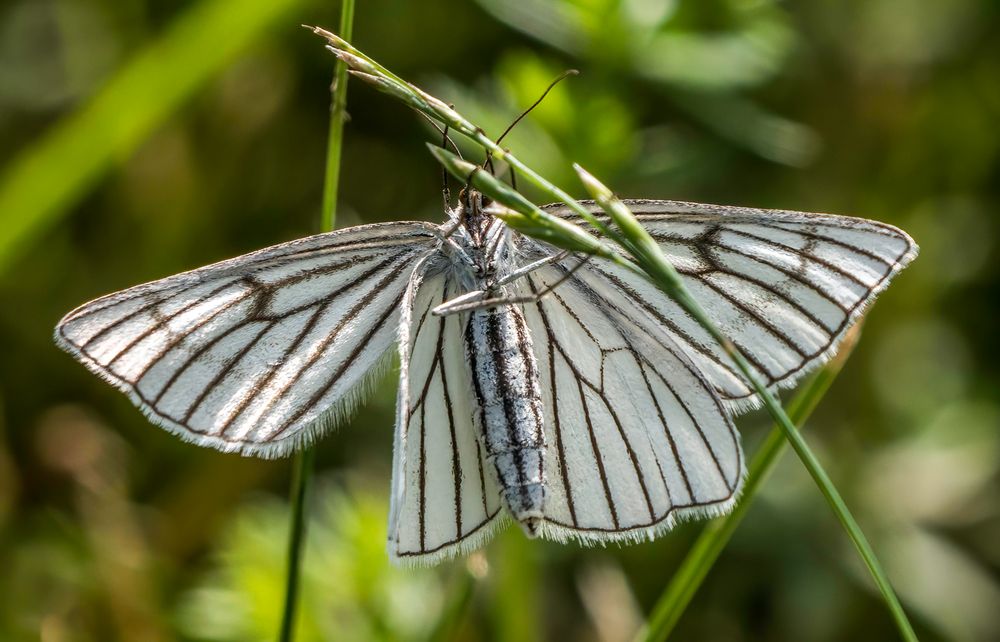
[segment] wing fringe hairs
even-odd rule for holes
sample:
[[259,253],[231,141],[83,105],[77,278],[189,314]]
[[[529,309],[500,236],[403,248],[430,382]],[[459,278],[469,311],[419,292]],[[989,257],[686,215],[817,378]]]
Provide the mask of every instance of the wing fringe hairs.
[[57,333],[54,338],[60,348],[74,356],[90,371],[126,395],[149,421],[186,442],[224,452],[265,459],[281,459],[301,448],[310,446],[352,416],[360,405],[371,395],[376,385],[392,367],[394,352],[390,349],[385,351],[365,375],[335,403],[309,424],[289,438],[271,444],[256,444],[225,440],[192,432],[186,427],[158,414],[156,410],[148,405],[129,383],[110,373],[99,364],[92,360]]
[[[648,526],[639,527],[617,532],[609,532],[597,530],[591,531],[568,528],[549,522],[544,522],[541,529],[541,536],[545,539],[562,543],[573,542],[588,547],[605,547],[609,544],[626,545],[652,541],[681,524],[692,521],[721,517],[731,512],[741,497],[747,472],[746,466],[742,465],[735,489],[729,498],[722,502],[700,506],[671,508],[659,522]],[[741,461],[743,456],[741,447]]]
[[483,524],[477,529],[459,541],[431,552],[416,554],[400,554],[394,549],[391,537],[389,538],[387,548],[390,561],[393,565],[402,568],[425,568],[433,566],[445,561],[468,555],[482,548],[500,532],[510,526],[513,521],[507,511],[501,510],[491,519]]

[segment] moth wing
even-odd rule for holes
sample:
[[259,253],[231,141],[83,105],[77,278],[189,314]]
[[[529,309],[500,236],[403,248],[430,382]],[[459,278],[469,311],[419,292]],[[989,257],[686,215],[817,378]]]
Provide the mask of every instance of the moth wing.
[[[523,305],[541,378],[546,440],[545,466],[546,492],[542,536],[553,539],[598,542],[648,539],[672,527],[680,519],[725,513],[733,505],[744,474],[744,459],[735,428],[712,385],[686,353],[668,334],[639,321],[644,314],[597,270],[587,265],[539,301]],[[543,267],[523,278],[527,292],[539,292],[566,277],[569,260]]]
[[[724,335],[732,339],[767,386],[787,387],[831,357],[848,330],[895,275],[917,255],[918,247],[906,233],[888,224],[851,217],[668,201],[635,200],[626,202],[680,274],[687,287]],[[740,410],[760,403],[748,383],[701,326],[673,300],[639,276],[605,261],[593,260],[594,269],[601,271],[618,289],[688,352],[731,409]],[[579,224],[583,220],[563,206],[550,206],[548,211]],[[599,207],[588,201],[585,205],[598,217],[605,217]]]
[[421,255],[433,251],[434,235],[422,223],[391,223],[357,227],[301,239],[111,294],[86,304],[65,316],[55,328],[56,343],[93,371],[121,390],[155,423],[195,444],[253,455],[280,456],[304,442],[312,441],[325,427],[350,410],[396,340],[400,305],[411,271]]
[[475,404],[463,341],[467,315],[432,316],[432,308],[462,293],[444,260],[440,266],[429,261],[426,271],[416,274],[404,301],[403,334],[400,338],[401,367],[388,547],[391,559],[400,564],[430,564],[480,547],[501,522],[501,500],[493,466],[487,464],[473,421]]

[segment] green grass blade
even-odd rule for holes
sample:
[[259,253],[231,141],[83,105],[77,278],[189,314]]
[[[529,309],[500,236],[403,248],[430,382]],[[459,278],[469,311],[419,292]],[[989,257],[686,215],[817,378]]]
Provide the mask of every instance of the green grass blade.
[[[656,642],[666,640],[746,514],[757,494],[789,445],[781,428],[775,424],[759,447],[750,464],[740,500],[729,514],[709,523],[699,536],[655,605],[644,628],[638,633],[637,641]],[[830,387],[853,350],[859,331],[854,331],[846,340],[835,358],[809,380],[788,405],[788,417],[801,428]]]
[[208,0],[194,4],[174,21],[167,31],[132,57],[93,97],[14,158],[0,173],[0,271],[52,225],[112,167],[125,158],[207,81],[224,69],[237,56],[274,25],[282,21],[301,0]]
[[[341,162],[344,124],[346,117],[347,85],[347,65],[339,60],[335,63],[334,79],[331,90],[333,94],[329,128],[321,223],[321,230],[326,231],[334,229],[336,220],[336,209],[339,190],[339,179]],[[352,39],[354,8],[354,0],[342,0],[339,35],[348,40]]]
[[764,398],[765,404],[783,431],[785,436],[831,507],[867,567],[891,614],[902,638],[908,642],[916,642],[918,638],[894,590],[888,577],[869,542],[835,486],[810,448],[772,395],[764,395],[765,389],[755,381],[755,386]]
[[[301,571],[303,547],[306,531],[305,502],[313,471],[314,450],[312,446],[306,446],[295,458],[292,485],[292,504],[287,563],[285,600],[279,637],[279,642],[289,642],[294,639],[294,627]],[[321,231],[330,231],[335,228],[340,168],[347,94],[347,66],[338,60],[334,67],[334,81],[332,85],[332,105],[328,138],[326,166],[320,224]],[[354,0],[344,0],[341,7],[340,32],[345,38],[350,38],[353,26]]]
[[291,642],[294,638],[295,617],[299,592],[301,560],[304,550],[306,528],[305,511],[306,501],[313,470],[313,448],[307,448],[296,455],[293,465],[292,490],[292,503],[287,554],[287,567],[283,613],[278,638],[280,642]]

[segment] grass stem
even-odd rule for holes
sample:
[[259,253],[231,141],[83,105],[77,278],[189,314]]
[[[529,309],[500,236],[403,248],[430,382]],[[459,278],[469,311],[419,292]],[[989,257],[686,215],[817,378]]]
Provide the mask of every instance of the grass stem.
[[[660,642],[667,639],[711,569],[751,506],[754,499],[789,446],[781,427],[774,425],[759,447],[750,463],[741,498],[731,513],[712,521],[704,528],[653,608],[646,624],[636,637],[637,642]],[[853,350],[860,332],[856,329],[845,339],[838,354],[804,385],[788,405],[788,415],[800,429],[830,387]]]
[[[347,116],[346,108],[347,96],[347,64],[338,60],[335,65],[333,82],[331,86],[332,100],[330,115],[321,221],[321,231],[329,231],[335,228],[340,169],[341,165],[344,123]],[[354,8],[354,0],[342,0],[339,33],[346,40],[352,39]]]
[[[306,532],[305,504],[313,470],[314,451],[312,446],[307,446],[295,455],[291,495],[292,506],[287,558],[285,601],[278,642],[291,642],[294,638],[294,628],[301,572],[301,564]],[[331,91],[332,97],[320,227],[323,232],[332,231],[335,227],[347,94],[347,65],[339,60],[335,63]],[[342,37],[348,39],[352,37],[354,9],[354,0],[342,0],[339,30]]]
[[306,528],[305,507],[309,484],[312,475],[314,452],[312,448],[306,448],[295,456],[293,466],[290,529],[287,551],[287,567],[284,606],[279,634],[279,642],[291,642],[294,638],[294,628],[300,582],[301,559],[303,554]]

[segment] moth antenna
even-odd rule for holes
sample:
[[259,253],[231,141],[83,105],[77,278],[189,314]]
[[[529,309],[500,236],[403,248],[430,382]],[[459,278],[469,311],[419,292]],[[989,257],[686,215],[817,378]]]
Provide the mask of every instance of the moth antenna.
[[[448,170],[442,165],[441,169],[442,179],[442,194],[445,211],[450,207],[450,191],[448,179]],[[442,147],[446,147],[449,140],[448,131],[448,126],[447,124],[443,127],[442,134],[443,138],[442,143]]]
[[537,100],[517,117],[494,142],[499,145],[506,135],[524,118],[543,101],[549,92],[561,81],[570,76],[578,75],[580,72],[575,69],[570,69],[565,71],[552,81]]
[[[465,160],[459,148],[452,138],[447,133],[448,127],[442,128],[439,124],[423,112],[413,110],[422,117],[439,133],[443,135],[443,141],[447,141],[447,144],[442,144],[443,147],[451,147],[460,159]],[[453,107],[451,104],[449,107]]]
[[[535,102],[522,112],[504,131],[494,142],[498,145],[510,132],[523,119],[544,100],[549,92],[560,82],[570,76],[578,75],[580,72],[575,69],[570,69],[565,71],[553,80],[547,87]],[[483,165],[484,170],[488,164],[492,173],[493,171],[492,152],[487,152],[487,158]],[[513,181],[513,170],[511,170],[512,179]]]

